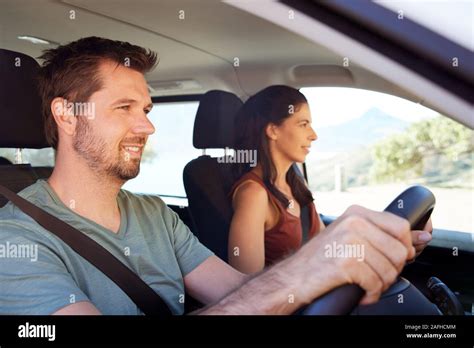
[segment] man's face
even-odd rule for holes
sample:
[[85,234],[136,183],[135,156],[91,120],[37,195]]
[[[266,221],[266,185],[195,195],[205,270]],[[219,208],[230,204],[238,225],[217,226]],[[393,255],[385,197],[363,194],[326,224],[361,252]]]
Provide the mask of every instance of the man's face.
[[85,159],[90,168],[98,174],[125,181],[136,177],[140,169],[140,161],[148,136],[154,133],[154,127],[148,119],[147,114],[153,107],[144,76],[139,72],[111,62],[104,62],[100,68],[100,72],[103,88],[92,95],[88,101],[94,106],[95,114],[91,117],[79,116],[73,141],[73,148],[81,157]]

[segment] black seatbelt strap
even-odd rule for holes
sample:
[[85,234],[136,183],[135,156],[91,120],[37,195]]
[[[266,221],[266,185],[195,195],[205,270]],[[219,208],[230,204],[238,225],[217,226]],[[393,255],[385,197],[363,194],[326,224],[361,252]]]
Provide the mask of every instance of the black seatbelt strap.
[[[306,243],[308,241],[309,235],[310,221],[309,208],[309,204],[306,205],[301,207],[300,216],[300,221],[302,229],[302,244]],[[307,176],[305,163],[303,163],[302,167],[304,172],[304,176],[300,169],[296,163],[293,163],[292,167],[295,172],[302,182],[307,186],[306,178]]]
[[0,193],[33,219],[44,228],[55,235],[72,248],[77,253],[92,264],[109,278],[126,293],[133,302],[147,315],[152,315],[162,317],[167,317],[171,315],[171,311],[161,297],[135,273],[126,266],[112,254],[92,239],[73,227],[21,197],[0,184]]
[[308,205],[304,205],[306,206],[301,207],[300,218],[302,230],[302,244],[306,243],[307,242],[309,237],[308,238],[309,233],[310,223],[309,209]]

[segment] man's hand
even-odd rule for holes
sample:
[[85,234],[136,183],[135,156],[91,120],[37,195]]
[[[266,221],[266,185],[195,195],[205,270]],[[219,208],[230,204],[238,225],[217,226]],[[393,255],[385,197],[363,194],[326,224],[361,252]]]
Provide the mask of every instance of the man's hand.
[[411,231],[413,243],[414,248],[415,246],[416,253],[415,257],[418,257],[431,240],[432,238],[432,234],[433,228],[431,218],[427,221],[427,222],[423,230],[415,230]]
[[[301,307],[333,289],[346,284],[357,284],[367,292],[360,304],[375,303],[380,296],[395,280],[407,261],[415,257],[415,249],[412,244],[412,237],[408,221],[388,212],[377,212],[358,206],[351,206],[345,213],[302,247],[298,252],[263,272],[255,276],[216,304],[203,310],[199,314],[291,314]],[[339,252],[341,246],[343,253]]]
[[[304,278],[308,280],[308,291],[322,290],[322,293],[304,296],[315,298],[338,286],[350,283],[355,283],[362,287],[366,293],[360,304],[367,304],[376,302],[380,296],[395,280],[407,261],[415,257],[415,249],[412,244],[412,237],[409,224],[406,220],[387,212],[377,212],[358,206],[351,206],[344,214],[330,225],[318,236],[314,238],[303,247],[301,251],[293,256],[295,271],[308,272]],[[363,250],[363,255],[339,254],[326,252],[335,246],[343,250]],[[310,285],[314,278],[314,283]]]

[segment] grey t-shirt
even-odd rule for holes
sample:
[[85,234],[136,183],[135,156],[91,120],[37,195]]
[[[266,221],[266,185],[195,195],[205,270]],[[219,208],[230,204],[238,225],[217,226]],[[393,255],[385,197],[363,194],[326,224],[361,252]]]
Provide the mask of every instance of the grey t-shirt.
[[[104,314],[113,314],[136,315],[142,313],[123,291],[106,276],[53,234],[44,229],[10,202],[0,210],[0,314],[50,314],[67,305],[81,301],[90,301]],[[40,180],[20,192],[21,196],[74,227],[100,244],[138,275],[162,297],[174,314],[182,314],[184,310],[184,288],[183,277],[214,253],[201,244],[174,212],[157,196],[134,194],[124,190],[120,191],[117,199],[121,215],[120,230],[115,233],[86,218],[80,216],[63,204],[45,180]]]

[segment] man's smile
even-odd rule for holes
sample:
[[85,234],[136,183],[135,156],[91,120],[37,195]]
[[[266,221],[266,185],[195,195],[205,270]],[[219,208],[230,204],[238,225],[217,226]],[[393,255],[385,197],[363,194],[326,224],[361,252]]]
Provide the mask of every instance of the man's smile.
[[124,144],[120,146],[131,156],[138,157],[142,155],[144,144]]

